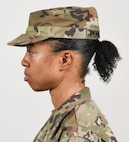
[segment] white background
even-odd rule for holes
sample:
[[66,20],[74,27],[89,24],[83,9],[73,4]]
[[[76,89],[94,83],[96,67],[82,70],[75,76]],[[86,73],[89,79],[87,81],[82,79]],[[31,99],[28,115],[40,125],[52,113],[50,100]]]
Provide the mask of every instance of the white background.
[[83,7],[93,6],[97,9],[99,17],[100,28],[101,32],[101,36],[100,40],[110,40],[117,46],[120,53],[122,57],[122,59],[119,63],[117,68],[114,73],[111,81],[108,85],[104,84],[99,78],[96,72],[94,72],[91,65],[91,72],[86,78],[86,85],[89,86],[92,94],[92,97],[96,102],[108,120],[109,123],[119,142],[128,142],[129,128],[129,72],[129,15],[128,17],[129,11],[127,0],[110,0],[106,1],[102,0],[32,0],[24,0],[20,1],[16,0],[4,0],[0,5],[0,33],[1,31],[0,39],[0,142],[32,142],[34,137],[46,121],[48,118],[53,108],[50,97],[48,92],[42,92],[38,93],[31,90],[31,89],[27,83],[23,81],[24,73],[24,69],[20,63],[26,49],[22,48],[7,46],[7,42],[11,40],[21,34],[25,32],[28,23],[29,13],[36,10],[61,6],[85,6]]

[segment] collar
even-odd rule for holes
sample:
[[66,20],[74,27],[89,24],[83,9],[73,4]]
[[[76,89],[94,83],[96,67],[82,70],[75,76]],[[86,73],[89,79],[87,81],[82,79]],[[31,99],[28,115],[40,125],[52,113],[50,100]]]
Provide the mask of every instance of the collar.
[[85,87],[85,88],[78,92],[73,95],[71,96],[73,97],[71,97],[66,101],[57,109],[53,110],[52,113],[54,115],[58,114],[62,114],[62,116],[66,115],[67,113],[71,111],[74,107],[83,103],[86,101],[91,99],[90,91],[88,87]]

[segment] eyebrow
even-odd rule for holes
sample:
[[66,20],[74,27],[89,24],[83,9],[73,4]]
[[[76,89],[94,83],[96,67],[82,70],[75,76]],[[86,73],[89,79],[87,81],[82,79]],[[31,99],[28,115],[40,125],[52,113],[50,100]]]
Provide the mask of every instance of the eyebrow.
[[33,45],[35,44],[29,44],[28,46],[27,44],[27,49],[29,49],[36,46]]

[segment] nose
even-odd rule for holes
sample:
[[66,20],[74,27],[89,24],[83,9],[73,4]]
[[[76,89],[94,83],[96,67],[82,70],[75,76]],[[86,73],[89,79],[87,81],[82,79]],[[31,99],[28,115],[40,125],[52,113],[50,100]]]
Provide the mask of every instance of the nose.
[[21,65],[25,67],[29,67],[30,66],[29,59],[27,53],[27,51],[21,62]]

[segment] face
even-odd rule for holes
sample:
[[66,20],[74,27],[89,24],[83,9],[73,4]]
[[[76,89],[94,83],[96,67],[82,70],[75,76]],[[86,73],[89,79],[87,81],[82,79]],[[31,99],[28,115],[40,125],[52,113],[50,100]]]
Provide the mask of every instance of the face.
[[28,82],[32,89],[36,91],[41,91],[53,89],[55,87],[56,87],[60,80],[59,57],[60,57],[58,53],[53,53],[51,48],[47,42],[45,41],[41,42],[39,42],[28,46],[27,49],[26,53],[21,63],[25,68],[25,75],[24,80]]

